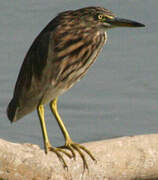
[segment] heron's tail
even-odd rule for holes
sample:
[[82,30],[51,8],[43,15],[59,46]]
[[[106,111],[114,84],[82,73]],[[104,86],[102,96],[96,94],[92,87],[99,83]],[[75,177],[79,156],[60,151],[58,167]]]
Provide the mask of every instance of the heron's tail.
[[13,98],[10,102],[7,108],[7,113],[8,119],[12,122],[14,122],[18,120],[17,117],[18,107],[16,102],[14,98]]
[[32,101],[30,100],[27,101],[27,99],[25,102],[21,102],[21,103],[19,106],[18,100],[15,98],[13,98],[10,102],[7,109],[7,113],[8,119],[12,122],[14,122],[20,119],[24,116],[30,113],[36,109],[37,107],[37,103],[32,103]]

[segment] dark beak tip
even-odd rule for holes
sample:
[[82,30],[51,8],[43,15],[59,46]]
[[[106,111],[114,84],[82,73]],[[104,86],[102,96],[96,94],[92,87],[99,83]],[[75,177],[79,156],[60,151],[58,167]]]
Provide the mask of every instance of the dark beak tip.
[[120,26],[125,27],[145,27],[145,25],[136,21],[131,20],[127,19],[120,18],[116,17],[112,23],[117,26],[118,26],[122,27]]
[[141,23],[135,23],[135,25],[134,23],[135,27],[145,27],[145,25]]

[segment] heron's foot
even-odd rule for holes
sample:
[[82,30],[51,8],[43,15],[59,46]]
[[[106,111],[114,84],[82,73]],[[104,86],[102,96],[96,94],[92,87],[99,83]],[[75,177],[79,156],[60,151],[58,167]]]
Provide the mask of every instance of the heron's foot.
[[46,149],[46,153],[49,151],[51,151],[55,153],[61,162],[64,168],[68,169],[68,167],[62,155],[62,153],[69,157],[70,158],[74,157],[73,156],[65,150],[61,148],[58,148],[57,146],[57,148],[50,145],[52,144],[48,143],[45,149]]
[[82,145],[76,143],[71,140],[68,140],[65,145],[57,148],[57,149],[64,150],[62,149],[67,149],[71,151],[72,155],[72,156],[75,160],[76,158],[75,150],[78,152],[82,159],[83,163],[84,170],[87,169],[88,171],[88,166],[84,153],[83,155],[83,151],[87,153],[93,161],[97,161],[96,160],[90,151]]

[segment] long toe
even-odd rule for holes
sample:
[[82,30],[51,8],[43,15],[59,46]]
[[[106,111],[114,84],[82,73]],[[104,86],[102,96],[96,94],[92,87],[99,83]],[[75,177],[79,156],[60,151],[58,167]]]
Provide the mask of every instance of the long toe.
[[77,143],[72,142],[68,142],[70,143],[67,143],[63,146],[59,147],[59,149],[67,149],[71,151],[72,153],[72,155],[75,159],[76,157],[75,150],[77,151],[82,159],[83,163],[83,167],[85,171],[86,168],[88,171],[88,165],[84,154],[83,151],[87,153],[93,161],[97,161],[96,160],[90,151],[85,147],[84,146]]
[[72,155],[63,149],[62,148],[58,148],[51,146],[49,146],[49,151],[51,151],[55,153],[61,162],[64,168],[68,169],[68,167],[62,155],[62,153],[69,157],[70,158],[72,158]]

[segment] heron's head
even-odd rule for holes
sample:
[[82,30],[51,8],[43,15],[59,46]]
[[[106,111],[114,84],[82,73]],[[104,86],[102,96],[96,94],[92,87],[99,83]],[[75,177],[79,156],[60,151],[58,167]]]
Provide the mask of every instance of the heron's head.
[[104,8],[100,7],[85,7],[87,8],[78,9],[74,11],[68,11],[61,14],[64,15],[64,22],[67,22],[67,26],[68,24],[73,26],[73,25],[77,26],[81,28],[97,28],[106,30],[107,29],[117,27],[144,27],[145,25],[141,23],[134,21],[126,19],[120,18],[115,15],[110,11]]

